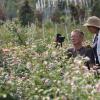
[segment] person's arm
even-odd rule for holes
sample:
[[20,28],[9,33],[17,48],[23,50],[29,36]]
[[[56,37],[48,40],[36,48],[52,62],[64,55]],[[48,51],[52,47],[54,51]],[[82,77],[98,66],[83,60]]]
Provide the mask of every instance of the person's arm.
[[70,49],[67,49],[66,53],[68,57],[68,59],[72,57],[73,57],[73,48],[68,48]]
[[100,64],[100,31],[98,35],[97,48],[97,54],[99,62]]
[[95,65],[95,58],[94,53],[92,48],[91,47],[90,54],[90,63],[94,65]]
[[92,69],[95,64],[95,59],[93,51],[94,50],[90,47],[86,47],[86,51],[85,56],[89,58],[89,60],[85,62],[85,64],[88,68],[90,71],[91,67]]

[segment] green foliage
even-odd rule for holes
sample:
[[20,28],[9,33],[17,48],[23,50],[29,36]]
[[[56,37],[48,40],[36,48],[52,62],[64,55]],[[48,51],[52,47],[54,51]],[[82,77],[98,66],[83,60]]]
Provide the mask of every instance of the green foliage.
[[4,96],[0,97],[0,100],[18,100],[12,96],[8,94],[1,94]]
[[47,45],[41,42],[43,41],[38,41],[37,43],[36,52],[40,54],[44,52],[48,49],[46,46]]
[[62,19],[62,15],[63,17],[65,16],[65,12],[63,11],[61,11],[58,9],[57,8],[51,17],[51,20],[56,23],[60,23],[63,22],[64,23],[65,22],[64,18]]
[[[56,49],[54,44],[53,41],[55,35],[54,24],[49,22],[44,25],[45,31],[45,41],[44,41],[42,28],[38,27],[34,25],[30,27],[21,27],[18,20],[14,20],[12,21],[8,21],[1,26],[0,27],[0,38],[1,42],[0,47],[2,51],[0,55],[2,58],[0,59],[3,63],[3,67],[0,67],[0,100],[2,100],[1,97],[6,97],[7,99],[8,100],[9,94],[11,98],[19,100],[69,100],[78,100],[76,99],[83,100],[99,100],[100,98],[100,92],[98,89],[100,85],[99,78],[99,76],[96,78],[94,71],[95,70],[87,70],[87,67],[83,65],[84,62],[83,57],[78,57],[74,59],[73,58],[69,59],[68,58],[65,50],[71,46],[71,44],[67,42],[63,47],[64,48],[60,48]],[[70,32],[75,26],[70,25],[70,29],[68,26],[68,32]],[[59,25],[59,29],[62,33],[63,31],[63,25]],[[22,39],[26,44],[26,45],[20,45],[20,41],[23,44]],[[88,38],[90,38],[90,34],[89,33]],[[91,41],[89,40],[88,44]],[[85,28],[84,31],[86,31]],[[49,40],[49,42],[46,41]]]
[[35,24],[40,27],[42,27],[43,16],[43,12],[38,10],[35,10],[34,14]]
[[100,10],[100,0],[94,0],[92,10],[91,14],[96,16],[100,18],[100,12],[99,14]]
[[53,22],[52,24],[49,20],[47,23],[46,21],[45,28],[48,29],[53,27]]
[[5,4],[4,3],[6,11],[7,15],[7,18],[8,16],[10,20],[11,19],[17,16],[17,1],[15,0],[5,0],[5,2],[4,0]]
[[[79,100],[84,98],[84,100],[93,99],[100,99],[100,96],[97,94],[99,93],[98,89],[97,84],[99,84],[99,80],[95,78],[94,72],[92,70],[90,71],[84,66],[83,65],[82,57],[78,57],[74,59],[73,58],[69,59],[67,59],[66,50],[66,48],[55,49],[53,45],[49,43],[49,47],[46,43],[45,45],[49,48],[44,50],[41,53],[34,50],[38,47],[35,46],[38,44],[34,44],[30,46],[25,48],[23,47],[10,47],[8,52],[4,52],[5,59],[8,63],[6,68],[0,68],[0,93],[3,93],[2,96],[5,96],[10,93],[13,98],[18,98],[18,100],[43,100],[47,98],[55,100],[63,100],[65,97],[65,100],[68,99],[70,100],[75,99],[79,99]],[[30,56],[31,56],[31,59],[29,61]],[[30,55],[26,57],[27,54]],[[26,59],[26,62],[23,60]]]
[[57,5],[59,10],[64,11],[67,6],[66,1],[65,0],[63,1],[58,1],[58,5]]
[[1,42],[8,43],[10,42],[19,44],[20,45],[26,45],[26,43],[25,43],[27,39],[27,33],[26,35],[27,31],[26,32],[27,28],[21,28],[21,27],[17,19],[16,19],[12,21],[6,21],[6,23],[2,25],[0,30],[1,34],[0,33],[1,41]]

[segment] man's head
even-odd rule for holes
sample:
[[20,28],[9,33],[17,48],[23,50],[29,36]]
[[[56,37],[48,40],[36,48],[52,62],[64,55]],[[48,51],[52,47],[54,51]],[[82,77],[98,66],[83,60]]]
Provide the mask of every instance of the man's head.
[[74,46],[78,46],[79,44],[79,46],[83,44],[82,43],[84,39],[84,33],[78,29],[77,29],[71,32],[71,39],[72,43]]

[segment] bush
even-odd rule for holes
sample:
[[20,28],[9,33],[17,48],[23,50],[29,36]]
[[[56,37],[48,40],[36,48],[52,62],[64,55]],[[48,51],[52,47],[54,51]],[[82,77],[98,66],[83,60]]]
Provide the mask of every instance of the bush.
[[[87,70],[87,67],[83,65],[84,61],[82,57],[78,57],[74,59],[73,58],[69,59],[67,59],[66,50],[66,48],[58,49],[56,50],[53,45],[49,44],[42,45],[42,49],[41,46],[37,46],[38,44],[39,43],[26,47],[10,47],[8,51],[6,50],[4,53],[4,62],[6,62],[6,67],[2,68],[0,68],[0,81],[1,79],[0,86],[0,93],[11,94],[13,98],[18,98],[18,100],[43,100],[48,98],[49,99],[56,99],[60,100],[67,99],[71,100],[74,99],[79,99],[79,100],[84,98],[84,100],[93,99],[100,99],[99,92],[99,85],[100,87],[99,79],[95,77],[94,71],[92,70]],[[47,48],[44,47],[46,46]]]

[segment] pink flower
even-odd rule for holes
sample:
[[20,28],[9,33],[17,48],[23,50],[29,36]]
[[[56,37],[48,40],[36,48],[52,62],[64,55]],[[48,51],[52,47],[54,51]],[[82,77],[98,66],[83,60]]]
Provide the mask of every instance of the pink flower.
[[6,48],[4,49],[3,47],[2,51],[5,52],[9,52],[10,50]]
[[100,92],[100,82],[96,84],[96,91],[99,92]]

